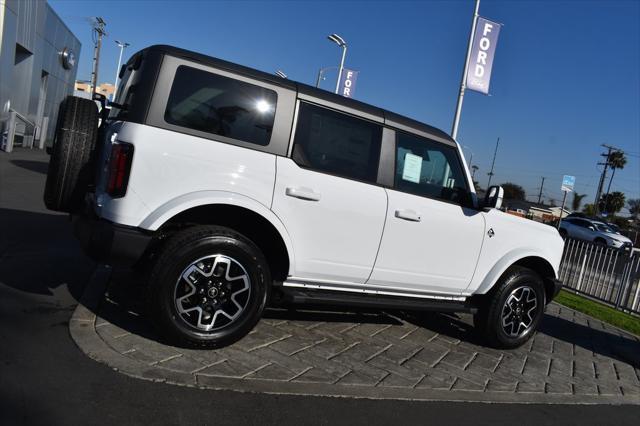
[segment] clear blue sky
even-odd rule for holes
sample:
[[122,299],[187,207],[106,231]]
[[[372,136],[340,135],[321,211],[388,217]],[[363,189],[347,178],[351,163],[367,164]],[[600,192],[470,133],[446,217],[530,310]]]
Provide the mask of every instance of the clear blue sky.
[[[480,169],[475,177],[485,186],[497,136],[501,138],[493,183],[512,181],[523,186],[530,200],[537,196],[541,175],[546,177],[544,195],[560,201],[562,174],[576,175],[576,191],[589,194],[585,202],[593,202],[601,170],[596,164],[604,142],[621,148],[629,154],[626,168],[616,173],[612,188],[626,193],[627,198],[640,198],[640,1],[495,1],[483,0],[480,15],[503,24],[492,75],[491,97],[467,91],[458,138]],[[473,8],[473,0],[430,2],[310,2],[106,1],[49,0],[52,6],[82,42],[78,79],[89,79],[93,47],[87,16],[103,16],[109,36],[105,39],[100,70],[100,82],[114,80],[118,50],[113,40],[119,39],[131,43],[127,55],[148,45],[162,43],[187,48],[269,72],[281,69],[293,80],[314,84],[319,67],[338,65],[340,50],[325,37],[335,31],[350,44],[346,66],[360,71],[356,98],[450,131]],[[323,86],[330,90],[335,83],[335,74],[328,74]]]

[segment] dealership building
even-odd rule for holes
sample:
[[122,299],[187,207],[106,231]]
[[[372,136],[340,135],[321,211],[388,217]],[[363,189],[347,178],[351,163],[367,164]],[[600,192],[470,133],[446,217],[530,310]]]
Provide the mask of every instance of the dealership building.
[[77,60],[82,45],[45,0],[0,0],[0,150],[9,151],[18,146],[42,148],[52,142],[59,104],[68,95],[73,94],[77,70]]

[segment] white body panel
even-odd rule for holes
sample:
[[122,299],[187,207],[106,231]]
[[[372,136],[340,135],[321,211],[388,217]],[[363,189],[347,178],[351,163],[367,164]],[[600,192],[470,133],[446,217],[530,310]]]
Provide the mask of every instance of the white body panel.
[[[296,256],[295,267],[296,277],[301,279],[322,280],[357,283],[363,284],[371,273],[382,234],[387,206],[387,197],[384,189],[378,186],[350,180],[301,168],[292,159],[277,157],[277,175],[272,210],[285,225],[291,238]],[[308,199],[296,198],[300,196]],[[318,200],[309,199],[314,197]]]
[[[473,280],[464,292],[465,296],[477,293],[486,293],[510,265],[526,257],[537,257],[547,260],[553,268],[556,278],[563,252],[564,242],[554,227],[518,217],[494,209],[482,213],[486,221],[486,229],[483,246]],[[493,238],[488,235],[489,230],[493,230]]]
[[[97,193],[100,216],[120,224],[155,230],[163,223],[160,219],[172,212],[176,213],[198,205],[206,204],[206,191],[216,191],[219,197],[224,192],[229,197],[249,199],[269,210],[275,179],[275,155],[144,125],[125,123],[117,132],[117,140],[134,144],[134,156],[126,196],[122,198],[112,199],[102,192]],[[196,202],[199,192],[203,203]],[[182,199],[183,203],[172,201]]]
[[[113,222],[153,231],[177,214],[190,208],[210,204],[227,204],[246,208],[259,214],[273,224],[283,238],[290,260],[289,275],[293,284],[337,290],[454,299],[488,291],[510,265],[525,257],[533,256],[546,259],[557,273],[562,254],[563,241],[554,228],[492,210],[488,212],[464,209],[458,206],[302,168],[289,158],[135,123],[114,123],[111,130],[117,133],[113,140],[131,143],[135,148],[126,197],[113,199],[104,193],[104,181],[99,183],[96,195],[98,215]],[[411,218],[420,217],[420,222],[395,217],[399,209]],[[104,155],[108,158],[110,148],[108,143]],[[486,232],[491,229],[495,232],[492,238]]]
[[[378,285],[400,286],[418,291],[426,291],[434,293],[456,294],[462,292],[471,282],[481,248],[484,232],[484,215],[476,210],[464,209],[460,206],[393,190],[387,190],[389,200],[385,228],[374,270],[367,284]],[[409,211],[416,217],[401,218]]]

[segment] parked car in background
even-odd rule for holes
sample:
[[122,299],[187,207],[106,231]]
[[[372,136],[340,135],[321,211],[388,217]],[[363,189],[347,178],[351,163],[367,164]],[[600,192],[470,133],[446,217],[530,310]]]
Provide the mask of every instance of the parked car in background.
[[559,230],[560,234],[563,238],[573,238],[592,242],[596,244],[618,249],[628,249],[632,247],[632,241],[614,230],[607,224],[603,222],[583,217],[568,217],[562,220]]

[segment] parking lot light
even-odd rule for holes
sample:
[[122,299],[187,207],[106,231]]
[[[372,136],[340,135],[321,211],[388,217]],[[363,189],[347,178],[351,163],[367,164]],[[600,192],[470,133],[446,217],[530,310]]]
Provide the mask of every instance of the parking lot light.
[[342,48],[342,55],[338,75],[336,83],[335,93],[337,94],[339,90],[339,86],[341,77],[343,70],[346,56],[347,48],[347,43],[343,38],[338,35],[334,33],[328,36],[328,39],[332,41]]
[[123,42],[115,39],[115,43],[119,46],[120,50],[117,69],[116,70],[116,76],[114,84],[114,91],[112,96],[113,96],[112,100],[115,101],[118,87],[120,69],[121,67],[121,63],[124,49],[131,45],[129,44],[131,43]]

